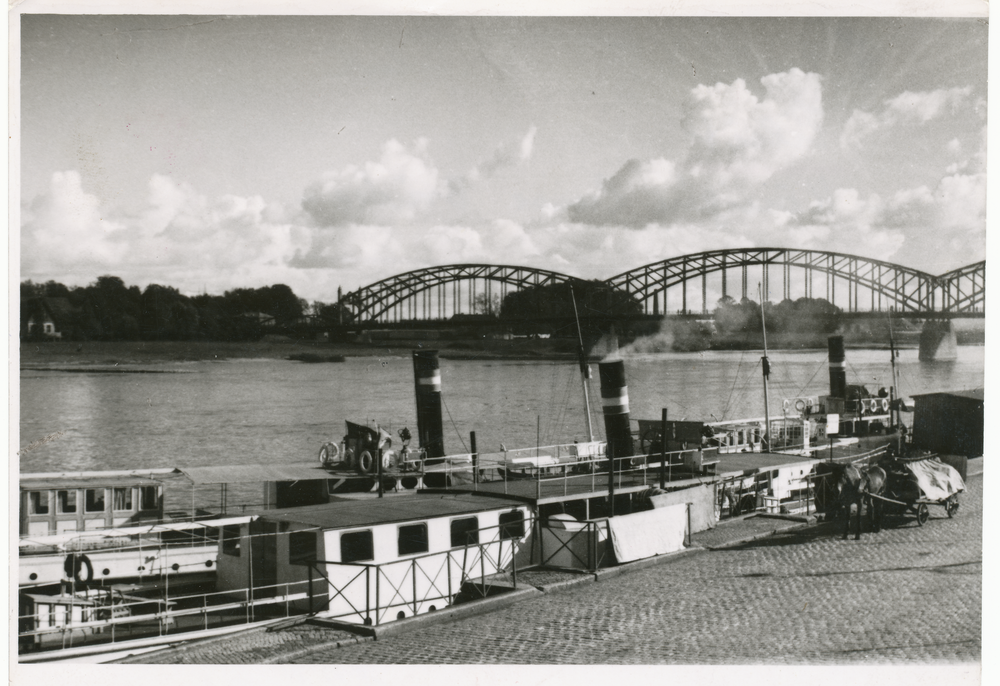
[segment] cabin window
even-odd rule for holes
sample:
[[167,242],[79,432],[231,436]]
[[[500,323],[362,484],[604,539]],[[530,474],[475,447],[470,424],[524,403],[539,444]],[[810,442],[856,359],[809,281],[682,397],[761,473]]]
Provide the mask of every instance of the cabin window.
[[240,548],[241,528],[239,524],[233,525],[226,525],[222,527],[222,543],[221,547],[223,554],[240,557]]
[[289,564],[296,565],[304,565],[317,559],[317,532],[313,531],[296,531],[289,534]]
[[139,502],[140,510],[157,510],[159,507],[159,488],[156,486],[142,486],[140,489]]
[[47,515],[49,512],[49,491],[28,491],[28,512],[32,515]]
[[130,487],[117,487],[113,489],[113,509],[116,511],[131,511],[133,508],[133,489]]
[[501,540],[506,540],[523,537],[525,533],[524,516],[524,512],[520,510],[515,510],[507,513],[502,513],[499,515],[500,535]]
[[477,517],[471,517],[467,518],[457,519],[451,521],[451,547],[461,547],[478,544],[479,540],[479,526]]
[[398,532],[398,556],[418,554],[428,552],[428,536],[426,523],[418,523],[420,524],[404,525],[399,527]]
[[91,513],[96,512],[103,512],[105,509],[105,488],[99,488],[97,489],[86,489],[85,494],[85,512]]
[[77,491],[73,490],[61,490],[57,492],[57,509],[58,513],[77,513]]
[[340,539],[341,551],[341,561],[346,563],[350,562],[369,561],[374,560],[374,552],[372,530],[365,530],[346,533],[342,534]]

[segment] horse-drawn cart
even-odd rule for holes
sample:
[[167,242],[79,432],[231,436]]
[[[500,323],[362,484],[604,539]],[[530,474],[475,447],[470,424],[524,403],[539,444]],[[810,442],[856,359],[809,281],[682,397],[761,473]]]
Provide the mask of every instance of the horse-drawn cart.
[[883,494],[870,496],[882,501],[885,513],[903,515],[913,513],[919,526],[923,526],[929,518],[929,505],[941,505],[950,518],[958,512],[959,506],[958,494],[964,490],[965,484],[956,469],[940,461],[935,455],[915,458],[895,458],[880,465],[886,471],[886,485]]

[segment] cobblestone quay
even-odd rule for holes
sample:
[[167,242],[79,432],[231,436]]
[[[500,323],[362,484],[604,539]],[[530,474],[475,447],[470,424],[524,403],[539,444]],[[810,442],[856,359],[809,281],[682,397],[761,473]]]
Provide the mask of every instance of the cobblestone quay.
[[192,649],[184,658],[150,655],[148,661],[230,662],[267,655],[269,662],[352,664],[895,664],[979,661],[981,656],[982,540],[982,476],[970,476],[957,517],[949,520],[942,507],[931,507],[931,520],[921,528],[912,515],[887,517],[887,527],[879,534],[864,533],[861,541],[841,540],[841,522],[798,529],[724,550],[708,550],[538,597],[492,612],[373,641],[334,643],[337,637],[301,628],[284,645],[241,652],[240,639]]

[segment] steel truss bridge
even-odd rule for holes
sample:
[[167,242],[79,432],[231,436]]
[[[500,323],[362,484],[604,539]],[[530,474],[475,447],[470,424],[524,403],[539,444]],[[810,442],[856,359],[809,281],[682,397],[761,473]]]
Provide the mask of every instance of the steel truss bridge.
[[[985,260],[937,276],[888,262],[841,253],[778,248],[757,248],[710,251],[676,257],[635,268],[603,281],[639,301],[647,315],[702,316],[711,312],[720,297],[760,301],[758,285],[766,301],[805,298],[823,298],[839,307],[849,316],[883,316],[888,312],[915,318],[983,317],[985,313]],[[552,271],[519,266],[476,264],[458,264],[425,268],[396,275],[343,295],[339,304],[355,323],[444,320],[453,316],[495,313],[505,294],[525,288],[583,281],[579,278]]]

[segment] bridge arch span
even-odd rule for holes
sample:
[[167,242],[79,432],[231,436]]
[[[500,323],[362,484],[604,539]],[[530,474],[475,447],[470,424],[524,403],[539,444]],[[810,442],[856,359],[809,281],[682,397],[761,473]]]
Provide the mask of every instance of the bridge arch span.
[[[985,261],[938,276],[892,263],[843,253],[780,248],[746,248],[709,251],[680,256],[642,266],[607,279],[606,283],[630,294],[644,304],[648,314],[669,313],[671,301],[676,312],[691,313],[699,311],[688,305],[701,304],[700,311],[706,313],[714,308],[709,304],[724,296],[758,298],[754,281],[759,283],[768,301],[803,298],[824,298],[848,312],[893,310],[906,313],[980,313],[985,304]],[[688,287],[691,282],[700,284],[701,297],[688,298]],[[730,288],[730,277],[738,277],[737,289]],[[676,299],[667,300],[671,292]],[[710,288],[709,275],[714,277]]]
[[352,313],[354,321],[381,321],[411,319],[443,319],[455,314],[468,314],[489,312],[499,296],[500,301],[508,293],[525,288],[569,282],[578,282],[582,279],[553,271],[521,266],[482,264],[457,264],[424,268],[389,277],[344,295],[340,301],[344,307]]

